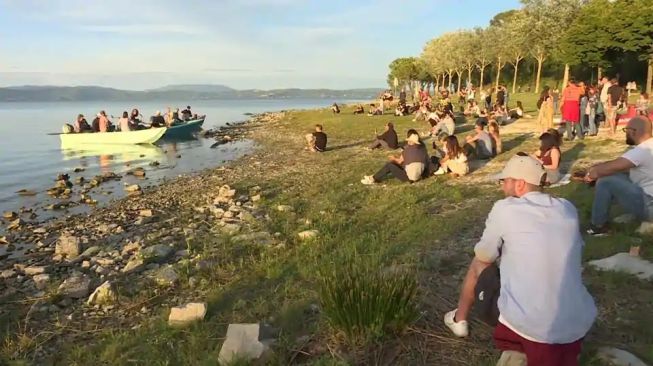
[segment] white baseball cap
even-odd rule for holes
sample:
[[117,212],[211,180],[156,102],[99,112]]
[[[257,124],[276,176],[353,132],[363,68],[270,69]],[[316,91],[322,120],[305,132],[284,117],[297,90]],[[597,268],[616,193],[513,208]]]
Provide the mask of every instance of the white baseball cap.
[[495,179],[500,180],[509,178],[523,180],[533,185],[540,186],[542,183],[542,179],[546,172],[546,171],[542,164],[537,160],[530,156],[514,155],[508,162],[500,173],[494,176]]

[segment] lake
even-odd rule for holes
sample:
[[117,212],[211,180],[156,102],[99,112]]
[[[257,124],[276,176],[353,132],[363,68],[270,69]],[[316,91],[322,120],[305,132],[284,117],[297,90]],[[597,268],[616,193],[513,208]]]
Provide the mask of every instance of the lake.
[[[0,103],[0,134],[3,138],[0,148],[0,212],[12,210],[17,212],[20,207],[34,207],[38,213],[38,221],[63,213],[74,213],[89,209],[87,205],[79,205],[63,211],[54,211],[46,208],[53,203],[60,201],[49,198],[45,191],[54,186],[58,173],[69,173],[72,179],[80,175],[87,179],[108,172],[124,175],[127,171],[141,166],[148,172],[145,181],[130,176],[102,187],[101,192],[90,192],[93,199],[103,202],[123,195],[122,184],[135,183],[145,186],[156,183],[162,179],[218,166],[243,155],[252,147],[252,141],[238,141],[210,149],[215,140],[200,138],[187,141],[163,142],[146,146],[137,145],[110,147],[106,146],[93,146],[82,150],[61,150],[59,136],[47,134],[60,132],[64,123],[72,123],[79,113],[84,114],[90,123],[97,112],[103,110],[116,117],[136,107],[147,118],[158,110],[164,111],[167,106],[184,108],[189,102],[155,102],[147,101],[134,105],[124,102],[59,102],[37,103]],[[257,113],[287,109],[300,109],[330,106],[331,101],[314,99],[267,100],[226,100],[194,101],[190,103],[194,113],[207,115],[203,128],[208,129],[221,126],[228,122],[241,121],[249,118],[243,113]],[[15,192],[24,189],[36,192],[36,196],[20,196]],[[75,168],[82,168],[83,172],[72,174]],[[149,164],[154,161],[161,163],[156,168]],[[117,124],[117,117],[112,121]]]

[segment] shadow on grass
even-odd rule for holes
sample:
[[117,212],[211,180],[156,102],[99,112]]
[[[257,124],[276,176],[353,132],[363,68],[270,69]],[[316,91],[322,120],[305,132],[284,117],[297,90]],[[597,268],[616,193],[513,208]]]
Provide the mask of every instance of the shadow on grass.
[[363,140],[365,141],[360,141],[347,144],[338,145],[330,147],[327,147],[326,152],[339,150],[358,146],[365,146],[371,144],[372,140]]
[[502,153],[504,153],[508,152],[524,143],[526,141],[533,138],[534,134],[532,133],[526,133],[521,135],[520,135],[509,140],[503,142],[502,148]]

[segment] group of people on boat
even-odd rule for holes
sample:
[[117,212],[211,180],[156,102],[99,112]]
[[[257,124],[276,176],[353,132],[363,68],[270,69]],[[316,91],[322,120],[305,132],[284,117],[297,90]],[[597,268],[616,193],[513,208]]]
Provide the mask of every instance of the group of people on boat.
[[65,124],[64,129],[65,133],[115,132],[119,131],[123,132],[140,130],[150,128],[170,127],[184,123],[190,120],[196,119],[199,117],[191,111],[191,106],[188,106],[180,112],[179,108],[173,109],[168,107],[166,113],[162,115],[161,111],[156,111],[149,119],[149,123],[145,123],[143,117],[137,108],[132,109],[131,113],[124,111],[116,124],[113,123],[105,111],[100,110],[90,124],[88,122],[83,114],[79,114],[72,125]]

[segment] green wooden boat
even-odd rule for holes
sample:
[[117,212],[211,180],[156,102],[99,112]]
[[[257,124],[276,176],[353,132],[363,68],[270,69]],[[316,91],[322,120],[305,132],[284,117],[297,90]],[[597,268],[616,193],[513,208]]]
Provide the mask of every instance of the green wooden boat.
[[187,137],[200,130],[205,120],[205,116],[199,119],[186,121],[180,124],[169,127],[166,132],[163,136],[163,138],[178,138]]

